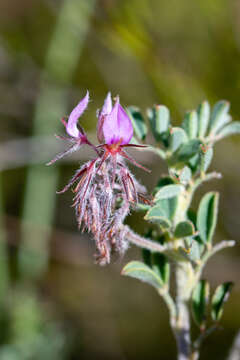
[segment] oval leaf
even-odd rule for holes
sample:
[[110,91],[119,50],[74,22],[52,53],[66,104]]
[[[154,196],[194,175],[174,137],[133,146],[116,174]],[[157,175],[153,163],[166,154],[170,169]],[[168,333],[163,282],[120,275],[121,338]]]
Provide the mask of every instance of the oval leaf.
[[193,317],[197,325],[201,327],[202,330],[205,326],[207,309],[207,304],[208,306],[210,288],[209,283],[205,280],[200,280],[194,290],[192,294],[192,303],[191,301],[192,307],[192,311]]
[[233,286],[233,283],[231,282],[226,282],[217,287],[217,288],[212,298],[212,306],[211,315],[213,320],[215,321],[219,321],[223,313],[223,308],[224,304],[228,299],[230,292]]
[[122,271],[122,275],[129,276],[138,279],[151,285],[157,289],[158,289],[163,286],[161,279],[150,267],[139,261],[134,261],[130,262],[124,267]]
[[156,141],[158,141],[162,140],[162,135],[167,132],[169,125],[170,119],[170,115],[169,110],[166,106],[162,105],[157,105],[152,108],[153,109],[148,109],[147,113],[152,131]]
[[201,155],[201,171],[205,173],[208,169],[211,163],[213,156],[213,148],[211,147],[206,150],[208,151],[203,152]]
[[184,166],[184,167],[181,171],[179,177],[179,181],[183,184],[185,185],[188,184],[192,176],[192,172],[190,168],[188,166]]
[[157,253],[153,253],[152,256],[152,268],[159,276],[164,284],[166,284],[169,282],[170,274],[170,266],[166,256],[163,254]]
[[203,138],[206,134],[209,123],[210,117],[210,106],[208,102],[206,101],[203,102],[203,103],[199,105],[197,110],[198,118],[198,137]]
[[200,236],[203,242],[207,243],[212,241],[212,239],[215,229],[217,221],[218,206],[219,198],[219,194],[215,192],[210,192],[205,195],[202,199],[199,206],[197,216],[197,229],[199,230]]
[[174,127],[170,130],[169,145],[170,149],[173,153],[174,152],[179,149],[180,146],[188,140],[186,132],[185,133],[184,129],[176,127]]
[[234,122],[226,126],[218,132],[217,138],[218,140],[224,138],[224,137],[236,134],[240,134],[240,122]]
[[171,184],[163,187],[159,190],[157,192],[155,195],[155,200],[160,200],[165,199],[172,198],[179,195],[184,189],[183,185],[175,184]]
[[220,101],[216,103],[214,107],[211,115],[210,120],[209,128],[210,134],[216,134],[219,129],[220,129],[230,121],[231,121],[231,117],[228,114],[228,113],[230,106],[229,102],[225,101]]
[[164,213],[162,210],[161,206],[157,205],[153,207],[146,213],[146,214],[144,218],[145,219],[159,224],[162,228],[166,229],[170,227],[171,225],[170,221],[166,218]]
[[143,140],[144,140],[147,134],[147,127],[145,123],[144,119],[140,111],[137,107],[133,106],[129,106],[127,109],[127,112],[132,122],[133,128],[134,128],[134,132],[138,139]]
[[199,261],[204,250],[204,245],[195,239],[191,239],[191,243],[189,249],[189,257],[192,261],[197,262]]
[[184,161],[188,160],[195,155],[198,154],[201,142],[201,141],[197,139],[194,139],[182,145],[178,151],[177,150],[176,159],[178,161]]
[[164,217],[165,217],[170,220],[172,220],[174,217],[177,209],[178,203],[178,198],[176,197],[172,197],[174,198],[165,199],[156,201],[156,205],[157,205],[161,208],[163,213],[164,213]]
[[194,231],[194,226],[192,222],[188,220],[180,222],[179,222],[176,227],[174,233],[174,237],[179,238],[181,238],[191,236],[194,234],[195,230]]
[[[156,205],[160,206],[161,209],[164,214],[164,217],[169,218],[167,219],[172,220],[176,212],[178,203],[178,198],[176,197],[174,197],[172,198],[160,200],[156,200]],[[154,190],[154,194],[156,194],[157,191],[167,185],[169,185],[174,184],[174,183],[173,179],[167,176],[160,179],[157,185]]]
[[185,131],[189,138],[189,139],[193,139],[196,138],[198,130],[198,117],[196,111],[190,111],[192,112],[188,112],[185,116],[182,125],[182,127]]

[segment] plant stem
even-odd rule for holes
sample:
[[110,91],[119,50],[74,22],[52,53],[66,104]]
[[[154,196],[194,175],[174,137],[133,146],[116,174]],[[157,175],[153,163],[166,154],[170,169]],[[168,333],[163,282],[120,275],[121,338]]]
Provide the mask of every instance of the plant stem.
[[191,264],[183,262],[176,266],[176,287],[177,291],[176,296],[176,300],[177,314],[176,325],[174,329],[173,328],[177,344],[178,352],[178,360],[191,360],[191,348],[190,325],[190,319],[188,307],[188,304],[192,289],[191,285],[191,280],[193,276],[193,272]]

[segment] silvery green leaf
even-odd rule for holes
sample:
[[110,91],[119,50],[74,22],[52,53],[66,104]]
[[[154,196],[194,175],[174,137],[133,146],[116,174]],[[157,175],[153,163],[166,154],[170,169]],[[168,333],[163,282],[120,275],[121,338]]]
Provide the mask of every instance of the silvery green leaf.
[[201,154],[201,171],[206,172],[208,169],[211,163],[213,156],[213,148],[211,147],[209,147],[205,152]]
[[216,137],[218,138],[216,139],[221,139],[227,136],[228,136],[236,134],[240,134],[240,122],[234,122],[232,123],[227,125],[218,132]]
[[191,303],[192,307],[192,311],[193,317],[197,325],[201,328],[205,327],[205,325],[207,314],[207,307],[209,300],[210,287],[209,283],[205,280],[200,280],[193,291],[192,295],[192,299]]
[[186,114],[182,124],[182,128],[184,129],[189,138],[189,139],[193,139],[197,137],[198,127],[198,118],[197,113],[196,111],[192,111],[187,113]]
[[189,248],[189,256],[192,261],[197,262],[201,257],[202,253],[204,249],[204,245],[197,240],[196,241],[196,239],[197,238],[189,240],[191,241]]
[[[172,197],[174,198],[170,198],[161,200],[156,200],[156,205],[160,206],[165,217],[166,217],[170,220],[172,220],[175,214],[177,209],[178,199],[177,197]],[[167,185],[175,184],[172,178],[168,176],[160,179],[155,189],[154,190],[154,194],[155,194],[162,188]]]
[[218,131],[220,129],[229,122],[231,121],[231,119],[228,114],[228,113],[230,106],[229,102],[225,101],[218,101],[214,106],[212,113],[210,117],[209,130],[210,135],[212,134],[216,134]]
[[191,169],[192,173],[194,174],[199,168],[201,162],[200,151],[199,152],[189,159],[188,164]]
[[178,203],[178,198],[176,197],[175,197],[167,199],[159,200],[156,201],[156,205],[157,205],[161,208],[164,215],[167,219],[172,220],[176,212]]
[[197,214],[197,229],[199,230],[200,236],[200,237],[204,243],[211,242],[213,237],[217,221],[218,206],[219,198],[219,194],[215,192],[208,192],[202,199],[199,206]]
[[201,141],[197,139],[194,139],[182,145],[179,149],[176,154],[176,160],[179,161],[184,161],[188,160],[199,152]]
[[184,166],[184,167],[181,171],[179,177],[179,181],[184,185],[188,184],[191,179],[192,175],[192,171],[191,170],[188,166]]
[[231,282],[226,282],[217,287],[217,288],[212,298],[212,307],[211,314],[212,318],[214,321],[218,321],[221,319],[223,312],[223,308],[224,304],[228,299],[230,292],[233,286],[233,283]]
[[138,108],[134,106],[130,106],[127,108],[127,112],[132,122],[134,130],[134,132],[138,139],[143,140],[144,140],[147,134],[147,130],[148,130],[143,117],[139,109],[140,108]]
[[191,221],[187,220],[186,221],[182,221],[177,224],[174,233],[174,237],[177,238],[182,238],[190,236],[192,236],[194,233],[195,232],[193,223]]
[[150,267],[139,261],[132,261],[125,265],[125,266],[122,271],[122,275],[129,276],[138,279],[151,285],[157,289],[161,288],[163,285],[163,283],[161,279]]
[[172,152],[174,152],[179,149],[180,146],[188,140],[186,132],[185,133],[184,129],[176,127],[173,127],[170,131],[169,143],[169,147]]
[[179,184],[171,184],[163,187],[159,190],[157,192],[154,199],[155,201],[165,199],[172,198],[177,196],[184,190],[184,186]]
[[152,207],[146,214],[144,218],[145,219],[152,222],[159,224],[163,229],[166,229],[170,227],[171,226],[171,222],[166,218],[164,213],[162,210],[161,206],[157,205],[153,207]]
[[162,105],[155,105],[152,109],[148,109],[147,113],[151,128],[156,141],[161,141],[162,139],[162,135],[168,131],[169,124],[170,120],[170,115],[169,110],[166,106]]
[[198,118],[198,137],[203,139],[206,134],[208,128],[210,117],[210,106],[208,102],[206,101],[205,101],[199,105],[197,110]]
[[163,254],[157,253],[153,253],[152,256],[152,268],[159,276],[164,284],[166,284],[169,282],[170,274],[170,266],[167,257]]

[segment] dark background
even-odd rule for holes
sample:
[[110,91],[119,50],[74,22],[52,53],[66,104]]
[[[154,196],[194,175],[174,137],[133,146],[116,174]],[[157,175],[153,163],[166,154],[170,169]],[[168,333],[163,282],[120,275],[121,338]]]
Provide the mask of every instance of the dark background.
[[[166,308],[154,290],[146,285],[120,276],[121,269],[128,260],[140,258],[140,251],[132,246],[125,257],[103,268],[93,264],[94,245],[89,236],[78,233],[71,202],[71,192],[56,197],[55,191],[64,186],[80,163],[93,155],[84,150],[49,168],[44,165],[64,146],[54,138],[54,133],[65,133],[59,118],[68,114],[88,89],[92,100],[81,121],[91,138],[95,139],[96,111],[102,104],[108,90],[114,95],[119,94],[123,105],[138,105],[143,111],[154,103],[165,104],[170,108],[173,124],[178,125],[185,111],[195,108],[205,98],[212,104],[221,98],[231,101],[231,114],[235,120],[239,120],[240,106],[240,4],[238,0],[193,1],[183,0],[37,0],[0,0],[0,221],[0,360],[52,359],[156,359],[169,360],[175,357],[175,343],[169,328]],[[214,161],[211,168],[223,173],[223,179],[204,185],[195,200],[195,204],[207,189],[218,189],[221,194],[218,228],[215,239],[239,239],[240,220],[240,168],[239,164],[240,138],[236,136],[216,145]],[[212,335],[204,345],[202,359],[225,359],[240,323],[239,305],[240,297],[239,264],[239,246],[220,254],[210,262],[206,272],[213,290],[221,281],[234,280],[235,286],[222,320],[223,330]],[[134,155],[153,170],[150,176],[138,169],[133,169],[138,178],[147,185],[149,193],[166,168],[154,155],[140,153]],[[140,214],[128,218],[128,223],[140,232],[146,227]]]

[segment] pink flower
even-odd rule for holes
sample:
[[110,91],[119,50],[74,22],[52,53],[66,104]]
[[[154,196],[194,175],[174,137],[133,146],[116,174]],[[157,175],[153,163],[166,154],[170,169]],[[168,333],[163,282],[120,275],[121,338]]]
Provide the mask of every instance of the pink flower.
[[90,143],[82,127],[78,125],[78,119],[86,109],[89,101],[88,91],[86,95],[72,111],[67,122],[63,121],[68,135],[68,139],[73,145],[66,151],[56,156],[49,164],[50,165],[64,156],[79,149],[82,144],[86,144],[94,149],[97,155],[95,159],[89,161],[81,166],[74,176],[59,194],[69,189],[74,183],[78,182],[74,190],[75,195],[74,199],[74,203],[78,225],[92,233],[96,243],[98,263],[103,264],[109,263],[112,252],[124,253],[128,246],[125,236],[123,221],[130,211],[130,207],[137,203],[139,200],[144,199],[145,188],[141,186],[131,173],[125,163],[125,159],[129,160],[135,165],[148,171],[127,154],[124,147],[146,147],[141,145],[129,144],[133,134],[133,129],[131,121],[125,111],[120,104],[118,96],[113,107],[112,104],[111,94],[108,93],[103,106],[98,115],[97,134],[100,145],[96,146]]
[[107,98],[106,98],[98,120],[98,136],[99,142],[105,140],[106,144],[110,145],[114,144],[125,145],[129,143],[133,135],[133,128],[132,123],[125,110],[121,106],[119,101],[119,97],[116,98],[115,104],[113,108],[112,107],[111,93],[108,93]]

